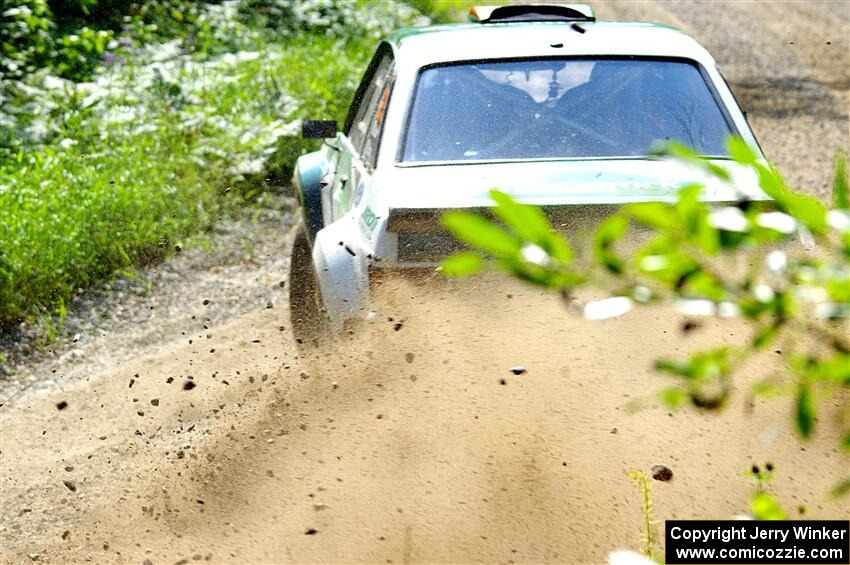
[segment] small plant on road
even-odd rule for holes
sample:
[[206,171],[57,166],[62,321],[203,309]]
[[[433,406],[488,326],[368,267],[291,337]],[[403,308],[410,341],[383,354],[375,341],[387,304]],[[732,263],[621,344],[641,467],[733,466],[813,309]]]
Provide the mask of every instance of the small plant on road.
[[650,559],[655,560],[656,556],[657,537],[656,530],[657,521],[653,519],[653,506],[650,479],[644,471],[631,471],[626,474],[631,480],[635,481],[641,490],[642,500],[642,514],[644,522],[642,536],[642,543],[641,552]]

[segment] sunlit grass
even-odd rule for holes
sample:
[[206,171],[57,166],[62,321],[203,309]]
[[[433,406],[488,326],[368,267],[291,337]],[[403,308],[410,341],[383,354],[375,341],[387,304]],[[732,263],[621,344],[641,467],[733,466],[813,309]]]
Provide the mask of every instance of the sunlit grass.
[[25,147],[0,165],[0,324],[62,309],[77,290],[122,269],[172,253],[183,237],[218,221],[232,200],[243,201],[258,191],[256,179],[265,173],[271,157],[283,166],[307,146],[294,135],[302,118],[311,116],[341,119],[373,47],[372,41],[342,40],[317,35],[308,39],[265,44],[254,52],[241,52],[197,62],[188,58],[136,67],[128,65],[85,85],[68,84],[52,94],[51,103],[67,106],[53,111],[62,121],[61,134],[40,148]]
[[0,325],[36,318],[54,318],[61,327],[67,303],[80,288],[176,251],[183,241],[190,241],[236,207],[231,203],[264,202],[264,192],[288,182],[296,156],[317,147],[317,140],[302,140],[296,135],[304,117],[343,120],[355,89],[380,36],[405,25],[425,22],[420,13],[402,3],[336,2],[305,0],[277,3],[260,0],[230,0],[219,3],[182,3],[192,23],[165,11],[149,22],[136,21],[121,38],[128,47],[109,52],[109,62],[74,76],[83,83],[66,80],[49,64],[0,86]]

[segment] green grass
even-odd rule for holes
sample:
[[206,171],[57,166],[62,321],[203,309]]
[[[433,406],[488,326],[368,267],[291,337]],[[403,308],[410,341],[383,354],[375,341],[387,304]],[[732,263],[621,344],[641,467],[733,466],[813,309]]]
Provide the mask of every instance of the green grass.
[[[114,27],[123,15],[116,12],[108,20],[76,23],[110,28],[128,47],[105,47],[113,64],[99,67],[91,52],[75,53],[94,65],[71,75],[44,60],[0,85],[0,326],[36,319],[50,327],[61,327],[67,306],[78,289],[172,253],[181,242],[189,241],[246,202],[262,205],[264,190],[288,183],[296,156],[319,145],[296,136],[303,118],[344,119],[351,97],[381,34],[421,20],[421,14],[406,4],[315,0],[241,0],[229,3],[152,0],[150,13],[133,12],[129,26]],[[63,41],[64,34],[80,34],[73,29],[46,31],[34,28],[28,36],[4,20],[0,35],[13,42],[13,53],[24,54],[38,42]],[[427,2],[422,6],[440,19],[457,5]],[[15,4],[37,5],[42,0],[13,0]]]
[[489,0],[483,3],[477,0],[405,0],[408,4],[423,13],[429,14],[434,23],[440,23],[463,22],[467,20],[470,9],[474,6],[482,4],[487,5],[498,5],[505,4],[507,0]]
[[[229,202],[254,197],[270,166],[276,166],[282,178],[296,155],[311,146],[294,136],[300,119],[309,116],[341,119],[375,42],[367,38],[343,40],[316,34],[261,44],[256,56],[234,57],[228,54],[201,60],[189,58],[168,65],[159,77],[150,64],[124,66],[101,78],[99,86],[66,84],[68,90],[42,93],[51,114],[62,124],[57,135],[45,145],[24,147],[0,163],[0,325],[62,311],[75,292],[117,271],[170,254],[182,239],[213,224],[230,209]],[[226,186],[237,188],[225,194]]]
[[208,221],[217,208],[213,193],[204,184],[217,181],[214,170],[203,171],[188,159],[190,142],[163,127],[133,139],[111,144],[100,154],[94,155],[75,150],[58,153],[46,148],[12,178],[0,196],[0,239],[4,242],[0,254],[0,320],[12,321],[31,313],[54,308],[67,301],[76,288],[83,287],[115,270],[161,254],[187,231]]

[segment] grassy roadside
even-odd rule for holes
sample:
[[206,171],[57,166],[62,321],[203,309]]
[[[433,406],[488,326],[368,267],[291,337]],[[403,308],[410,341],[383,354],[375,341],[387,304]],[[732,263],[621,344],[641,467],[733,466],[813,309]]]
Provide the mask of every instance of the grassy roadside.
[[268,187],[263,182],[270,174],[285,177],[290,158],[306,147],[295,135],[302,118],[309,116],[342,118],[377,37],[393,27],[412,23],[417,13],[402,5],[388,4],[376,12],[366,3],[308,1],[283,3],[246,0],[210,5],[196,14],[191,27],[181,28],[186,37],[160,38],[116,54],[111,65],[101,64],[83,81],[64,79],[53,69],[36,70],[2,87],[0,131],[4,136],[0,158],[0,325],[60,312],[75,292],[116,271],[174,252],[183,238],[214,223],[235,201],[243,202]]

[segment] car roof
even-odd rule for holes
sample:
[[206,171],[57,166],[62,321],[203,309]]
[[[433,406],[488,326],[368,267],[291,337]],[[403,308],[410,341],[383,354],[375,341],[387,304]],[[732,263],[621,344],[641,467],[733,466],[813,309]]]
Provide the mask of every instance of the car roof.
[[452,24],[402,29],[390,35],[386,40],[394,49],[398,65],[418,67],[461,61],[533,57],[584,56],[632,56],[689,58],[708,65],[714,62],[708,52],[693,39],[679,30],[663,25],[634,22],[598,22],[564,22],[480,23]]

